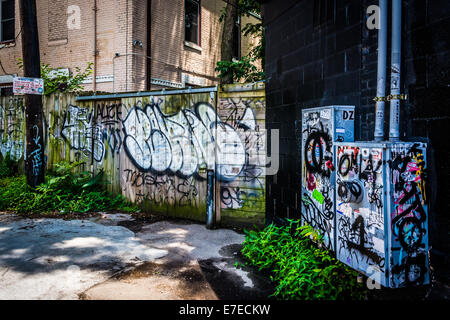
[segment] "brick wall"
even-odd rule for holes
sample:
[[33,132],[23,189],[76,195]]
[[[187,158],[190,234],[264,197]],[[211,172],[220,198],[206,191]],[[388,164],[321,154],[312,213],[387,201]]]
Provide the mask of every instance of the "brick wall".
[[48,6],[48,16],[53,18],[48,19],[48,41],[50,42],[60,40],[67,40],[68,34],[67,19],[67,15],[66,10],[62,10],[62,8],[66,8],[69,6],[67,5],[68,1],[66,0],[55,0],[51,6]]
[[[220,46],[222,26],[218,21],[221,9],[226,4],[222,1],[210,0],[201,0],[201,46],[193,48],[184,44],[184,0],[105,0],[97,2],[97,76],[115,76],[114,82],[97,82],[97,90],[102,91],[134,91],[147,89],[147,70],[151,69],[151,77],[179,83],[183,83],[183,77],[189,76],[193,84],[212,85],[217,83],[216,62],[220,60]],[[38,22],[40,39],[41,61],[57,68],[68,68],[73,71],[76,66],[84,70],[88,62],[94,62],[94,2],[90,0],[37,0]],[[7,73],[12,74],[22,74],[16,64],[17,58],[21,56],[21,36],[14,42],[7,45],[0,45],[0,59]],[[70,30],[67,26],[67,6],[76,5],[80,7],[81,21],[80,29]],[[150,52],[147,52],[148,44],[148,31],[147,6],[151,2]],[[18,0],[16,0],[16,35],[20,32]],[[242,38],[243,49],[247,50],[252,39]],[[92,85],[86,85],[85,90],[92,90]],[[157,85],[152,85],[152,89],[162,88]],[[138,40],[138,45],[134,45],[134,40]],[[0,69],[0,75],[6,74]]]
[[[16,53],[21,51],[21,37],[19,36],[15,42],[10,43],[0,44],[0,60],[3,67],[7,74],[17,74],[19,70],[18,69],[16,64],[17,62],[16,57],[21,57]],[[15,4],[16,10],[15,17],[16,21],[15,26],[15,34],[18,35],[20,31],[20,26],[17,22],[19,19],[19,14],[18,10],[19,0],[15,0]],[[4,75],[6,73],[2,70],[0,70],[0,75]]]
[[[151,35],[152,77],[180,83],[183,81],[182,75],[185,74],[198,79],[205,85],[212,85],[217,83],[217,75],[214,70],[216,66],[216,62],[220,60],[220,47],[222,35],[222,25],[218,20],[222,9],[225,5],[224,1],[210,0],[201,0],[201,7],[200,46],[189,46],[185,44],[184,37],[184,0],[154,0],[152,3],[152,28]],[[243,42],[246,49],[251,40],[243,38]],[[153,85],[152,88],[159,88],[159,86]]]
[[[332,104],[355,105],[357,114],[355,135],[357,140],[373,140],[375,103],[371,100],[376,96],[377,30],[366,29],[366,7],[379,1],[363,0],[336,1],[331,17],[317,15],[313,5],[320,1],[304,0],[267,0],[262,8],[266,30],[267,50],[266,63],[267,123],[268,129],[280,129],[280,170],[276,176],[267,177],[268,189],[267,204],[268,221],[277,220],[277,217],[299,218],[300,203],[301,157],[295,138],[295,120],[301,120],[301,110],[305,108]],[[430,243],[435,253],[448,252],[448,219],[449,203],[447,199],[450,177],[448,134],[445,125],[450,120],[449,97],[449,44],[450,4],[446,1],[404,0],[403,5],[404,10],[403,33],[403,58],[402,75],[403,91],[410,96],[402,106],[401,121],[401,137],[429,137],[435,158],[430,161],[430,181],[433,197],[430,214]],[[386,130],[388,126],[388,115],[385,124]],[[387,116],[389,111],[387,103]]]

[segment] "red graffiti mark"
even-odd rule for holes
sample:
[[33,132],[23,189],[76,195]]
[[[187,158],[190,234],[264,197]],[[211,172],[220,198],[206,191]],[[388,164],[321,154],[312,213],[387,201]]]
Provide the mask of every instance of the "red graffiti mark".
[[316,184],[315,179],[313,175],[309,173],[308,176],[307,183],[308,181],[307,187],[309,191],[312,191],[316,189]]
[[335,168],[332,162],[330,160],[326,162],[326,166],[332,171],[335,171]]

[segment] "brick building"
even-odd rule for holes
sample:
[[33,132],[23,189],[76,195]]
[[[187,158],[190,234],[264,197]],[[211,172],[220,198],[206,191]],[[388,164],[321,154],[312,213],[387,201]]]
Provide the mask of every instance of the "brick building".
[[[321,0],[265,0],[263,4],[263,22],[266,29],[266,59],[267,129],[280,129],[280,169],[277,175],[267,177],[268,192],[266,206],[269,221],[300,217],[301,185],[301,153],[296,141],[295,120],[300,120],[304,108],[332,105],[356,105],[355,140],[370,141],[374,138],[375,104],[377,81],[377,30],[369,30],[365,24],[368,18],[367,9],[370,5],[378,5],[378,1],[368,0],[327,1]],[[431,196],[429,233],[432,259],[435,265],[448,260],[449,246],[448,227],[450,207],[447,196],[450,191],[449,143],[447,126],[450,119],[448,104],[450,100],[450,40],[450,3],[446,1],[403,0],[402,92],[408,95],[408,100],[402,103],[400,129],[401,139],[416,137],[426,137],[432,150],[428,180]],[[385,128],[387,128],[389,116],[389,104],[386,104]],[[387,73],[389,84],[390,74],[389,69]],[[390,38],[387,46],[390,52]],[[390,67],[390,53],[387,61]]]
[[[72,71],[77,67],[84,69],[89,61],[95,63],[95,82],[91,76],[85,84],[85,89],[110,92],[133,91],[163,88],[178,88],[217,84],[216,62],[220,60],[220,44],[223,25],[219,21],[220,12],[226,3],[221,0],[51,0],[37,0],[37,10],[41,57],[41,61],[55,68],[68,69]],[[0,47],[0,87],[11,87],[12,75],[20,75],[21,71],[17,66],[17,60],[22,54],[18,0],[1,0]],[[235,53],[245,55],[256,40],[242,37],[239,44],[240,52]],[[248,22],[248,17],[239,22],[241,26]]]

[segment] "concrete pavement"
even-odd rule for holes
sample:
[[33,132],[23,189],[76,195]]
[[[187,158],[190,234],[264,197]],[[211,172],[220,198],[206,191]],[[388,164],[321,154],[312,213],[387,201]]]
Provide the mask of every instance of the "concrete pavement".
[[223,229],[210,231],[202,225],[186,222],[174,222],[164,221],[149,223],[135,220],[128,214],[106,214],[85,220],[39,219],[26,219],[15,216],[0,214],[0,299],[185,299],[262,299],[267,297],[271,290],[271,284],[267,279],[247,267],[236,268],[234,263],[243,262],[240,253],[240,245],[244,240],[244,236],[232,230]]

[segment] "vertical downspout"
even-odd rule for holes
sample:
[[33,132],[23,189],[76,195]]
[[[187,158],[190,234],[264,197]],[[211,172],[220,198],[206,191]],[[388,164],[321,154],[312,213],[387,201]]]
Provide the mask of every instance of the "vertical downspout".
[[374,137],[375,141],[382,141],[384,138],[384,121],[385,117],[386,73],[387,47],[387,15],[388,9],[387,0],[380,0],[379,3],[380,11],[380,15],[379,19],[380,23],[378,33],[378,58],[377,91],[377,95],[375,99],[376,103],[375,118],[375,128]]
[[206,208],[207,208],[206,213],[206,227],[209,229],[213,229],[215,225],[214,208],[214,207],[216,203],[214,200],[215,196],[215,171],[213,170],[209,170],[208,168],[207,173],[207,187]]
[[94,13],[94,53],[93,82],[93,88],[94,94],[97,90],[96,84],[97,70],[97,44],[97,13],[98,9],[97,4],[97,0],[94,0],[94,9],[93,7]]
[[128,4],[128,0],[126,2],[126,42],[125,40],[126,48],[126,68],[125,72],[126,84],[125,92],[129,91],[128,90],[128,41],[129,41],[128,37],[129,19],[129,13]]
[[402,0],[392,0],[392,45],[391,68],[391,84],[390,107],[390,121],[389,140],[394,142],[400,140],[399,126],[400,118],[400,101],[401,97],[400,90],[401,55],[401,37],[402,27],[401,23],[402,19]]
[[[215,195],[214,199],[215,203],[215,223],[218,227],[221,223],[221,182],[219,178],[218,170],[219,170],[217,155],[218,150],[218,144],[216,138],[214,138],[214,160],[215,182]],[[215,124],[219,123],[220,118],[219,117],[218,107],[220,100],[221,93],[224,89],[224,87],[220,85],[218,86],[216,85],[217,89],[216,93],[215,106]],[[213,131],[214,129],[214,137],[218,137],[217,132],[217,125],[215,125]]]
[[[152,1],[148,0],[147,17],[147,57],[152,57],[151,50],[151,30],[152,32],[151,23],[152,23],[151,16],[151,11]],[[151,66],[152,60],[150,59],[146,59],[147,63],[147,85],[146,83],[147,88],[146,88],[148,91],[151,90]]]
[[[93,29],[94,35],[94,49],[93,56],[94,54],[93,71],[92,82],[93,86],[93,90],[94,94],[96,94],[97,88],[96,80],[97,74],[97,9],[98,11],[97,4],[97,0],[94,0],[94,9],[93,7],[94,15],[94,31]],[[95,161],[94,160],[94,148],[93,138],[91,141],[91,171],[93,176],[94,174],[94,165]],[[91,136],[94,137],[94,125],[91,130]],[[93,111],[95,114],[95,100],[93,103]]]

